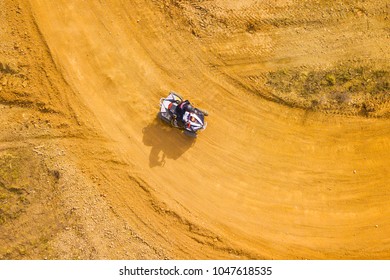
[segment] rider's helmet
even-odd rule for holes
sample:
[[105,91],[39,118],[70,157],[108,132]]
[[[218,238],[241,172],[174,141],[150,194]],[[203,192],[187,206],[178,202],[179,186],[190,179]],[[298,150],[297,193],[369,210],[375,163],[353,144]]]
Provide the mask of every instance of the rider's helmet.
[[187,107],[187,111],[192,112],[194,111],[194,109],[192,105],[190,104],[188,104]]

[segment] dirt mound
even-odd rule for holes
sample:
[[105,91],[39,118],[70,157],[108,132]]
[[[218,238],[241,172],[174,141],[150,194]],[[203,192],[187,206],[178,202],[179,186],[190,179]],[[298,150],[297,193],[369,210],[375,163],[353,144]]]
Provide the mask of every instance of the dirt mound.
[[[2,1],[1,16],[7,19],[1,31],[0,70],[0,123],[3,130],[0,140],[0,258],[137,259],[388,259],[390,250],[389,195],[389,59],[388,9],[386,1],[235,1],[127,1],[45,1],[26,3]],[[209,112],[207,128],[194,142],[155,119],[159,98],[167,95],[170,90],[175,90]]]

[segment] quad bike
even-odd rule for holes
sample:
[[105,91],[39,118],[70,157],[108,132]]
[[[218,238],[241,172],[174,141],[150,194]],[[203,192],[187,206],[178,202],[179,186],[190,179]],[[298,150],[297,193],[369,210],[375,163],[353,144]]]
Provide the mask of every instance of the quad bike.
[[179,104],[183,103],[183,98],[178,94],[171,91],[167,97],[160,99],[160,111],[157,116],[163,121],[169,124],[173,127],[180,129],[184,132],[184,134],[191,137],[196,138],[198,132],[205,129],[207,125],[207,122],[205,122],[205,116],[208,116],[208,112],[197,108],[193,108],[192,110],[184,112],[182,119],[176,119]]

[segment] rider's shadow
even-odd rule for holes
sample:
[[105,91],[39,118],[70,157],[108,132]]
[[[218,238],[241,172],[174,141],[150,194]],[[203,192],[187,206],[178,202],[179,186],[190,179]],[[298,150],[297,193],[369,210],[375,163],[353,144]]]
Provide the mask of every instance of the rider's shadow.
[[160,120],[156,119],[142,130],[143,134],[143,143],[147,146],[151,146],[152,148],[149,157],[149,167],[164,166],[166,159],[171,159],[176,160],[188,150],[195,143],[195,139],[188,137],[184,135],[177,129],[170,127],[166,124],[162,123]]

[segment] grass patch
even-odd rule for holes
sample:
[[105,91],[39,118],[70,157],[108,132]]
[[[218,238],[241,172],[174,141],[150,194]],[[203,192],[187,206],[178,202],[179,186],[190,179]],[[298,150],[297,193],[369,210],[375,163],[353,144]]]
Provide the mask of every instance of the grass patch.
[[[367,66],[353,66],[341,65],[332,69],[303,71],[296,69],[281,70],[270,72],[266,75],[266,79],[265,86],[272,91],[272,94],[291,107],[297,107],[309,109],[313,109],[313,103],[316,110],[326,110],[343,114],[358,114],[364,111],[365,116],[374,115],[379,109],[383,109],[383,106],[390,101],[390,71],[383,69],[378,69],[374,70]],[[387,111],[382,111],[383,116],[388,116]],[[369,111],[366,107],[370,107]]]
[[49,169],[43,158],[33,152],[33,146],[16,148],[0,151],[0,259],[35,259],[56,257],[61,258],[51,249],[51,240],[55,239],[57,234],[62,231],[69,219],[66,213],[62,211],[58,196],[59,195],[57,185],[61,175],[59,171]]
[[21,176],[21,171],[23,167],[21,166],[22,162],[20,160],[15,154],[5,153],[0,156],[0,226],[8,221],[17,219],[25,210],[26,207],[29,203],[28,192],[27,190],[28,186],[24,184],[23,179],[24,176]]

